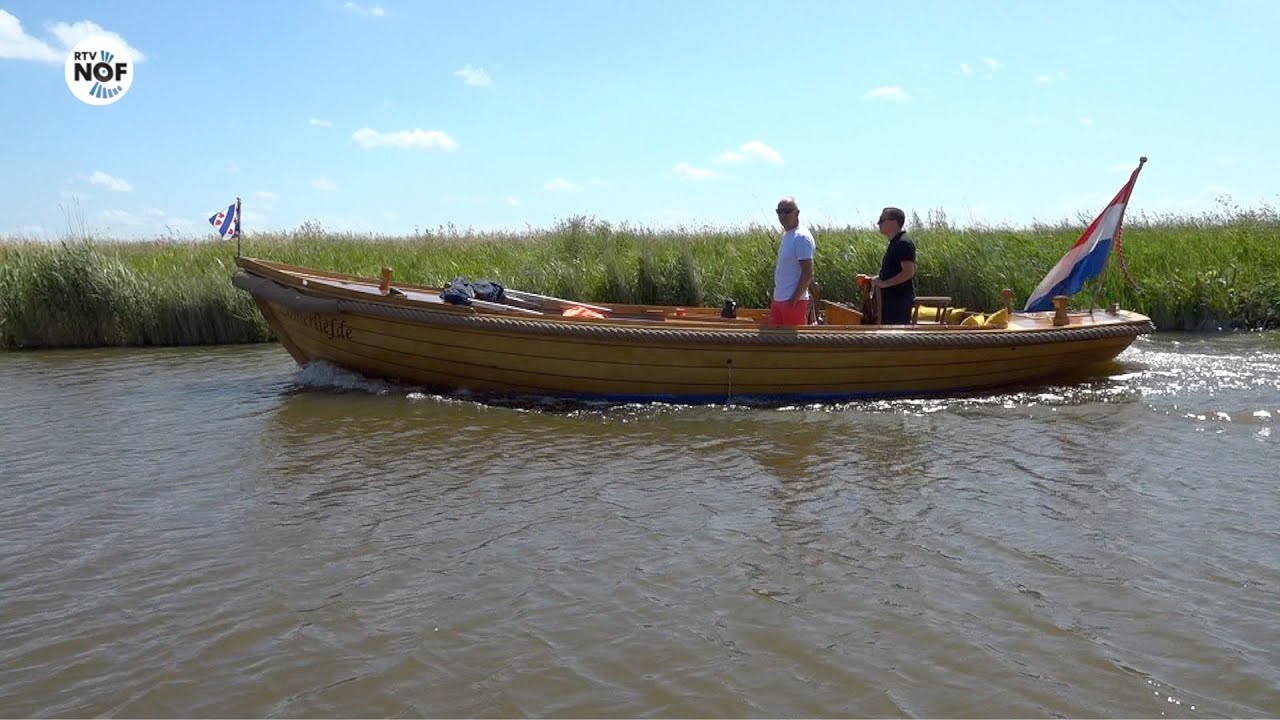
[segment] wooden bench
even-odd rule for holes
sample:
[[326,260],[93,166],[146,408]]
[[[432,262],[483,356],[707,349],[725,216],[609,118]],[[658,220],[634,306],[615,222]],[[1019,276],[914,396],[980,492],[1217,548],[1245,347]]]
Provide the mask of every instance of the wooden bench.
[[913,325],[918,324],[919,310],[921,307],[936,308],[936,316],[938,324],[946,324],[946,315],[952,304],[952,298],[948,296],[917,296],[914,301],[912,310],[910,323]]

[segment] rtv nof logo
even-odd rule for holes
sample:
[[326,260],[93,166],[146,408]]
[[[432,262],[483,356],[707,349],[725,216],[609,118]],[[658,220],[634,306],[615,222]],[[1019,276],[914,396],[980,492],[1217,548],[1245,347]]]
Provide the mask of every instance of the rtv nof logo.
[[73,95],[85,103],[92,105],[108,105],[119,101],[130,89],[134,76],[134,64],[128,48],[120,41],[110,37],[99,36],[81,40],[69,53],[65,63],[65,80]]

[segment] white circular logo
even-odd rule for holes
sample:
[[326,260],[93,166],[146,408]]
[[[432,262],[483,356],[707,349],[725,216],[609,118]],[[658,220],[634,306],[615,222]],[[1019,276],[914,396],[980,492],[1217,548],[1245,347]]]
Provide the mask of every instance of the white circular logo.
[[127,47],[119,41],[109,37],[102,36],[85,39],[76,45],[69,53],[65,63],[65,80],[73,95],[85,103],[98,106],[111,104],[121,99],[131,87],[134,74],[134,63]]

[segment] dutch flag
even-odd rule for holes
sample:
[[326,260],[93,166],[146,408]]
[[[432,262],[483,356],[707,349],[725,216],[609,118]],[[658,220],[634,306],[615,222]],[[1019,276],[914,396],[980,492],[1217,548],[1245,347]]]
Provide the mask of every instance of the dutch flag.
[[1088,227],[1079,239],[1048,273],[1031,294],[1024,308],[1024,312],[1043,311],[1052,309],[1052,297],[1059,295],[1070,295],[1080,291],[1085,281],[1102,273],[1112,245],[1119,233],[1127,203],[1139,173],[1147,158],[1143,157],[1128,181],[1103,212]]
[[220,236],[225,239],[235,238],[239,236],[240,228],[240,221],[238,209],[238,203],[233,203],[225,210],[219,212],[209,218],[210,224],[216,228]]

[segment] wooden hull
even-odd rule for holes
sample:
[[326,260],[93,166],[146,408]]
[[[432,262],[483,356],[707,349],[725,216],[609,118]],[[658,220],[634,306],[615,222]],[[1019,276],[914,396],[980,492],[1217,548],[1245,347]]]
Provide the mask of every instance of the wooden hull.
[[571,319],[522,311],[485,311],[443,304],[429,288],[408,288],[402,296],[382,296],[374,281],[243,259],[235,284],[252,293],[267,322],[300,365],[319,359],[365,375],[436,387],[498,393],[650,400],[723,401],[730,398],[825,399],[960,392],[1050,378],[1117,357],[1137,336],[1153,329],[1148,318],[1128,312],[1071,315],[1071,325],[1053,328],[1049,314],[1015,315],[1008,328],[963,329],[955,326],[814,326],[798,328],[766,328],[753,319],[722,320],[710,309],[689,309],[676,318],[675,308],[636,310],[626,319]]

